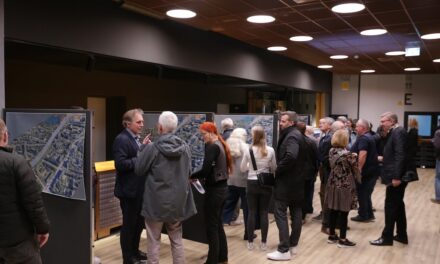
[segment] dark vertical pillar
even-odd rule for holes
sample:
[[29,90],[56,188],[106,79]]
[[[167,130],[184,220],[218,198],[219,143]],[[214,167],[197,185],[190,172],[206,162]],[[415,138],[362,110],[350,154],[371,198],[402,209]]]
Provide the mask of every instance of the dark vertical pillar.
[[0,110],[4,108],[5,106],[5,80],[4,76],[5,70],[4,46],[4,0],[0,0]]

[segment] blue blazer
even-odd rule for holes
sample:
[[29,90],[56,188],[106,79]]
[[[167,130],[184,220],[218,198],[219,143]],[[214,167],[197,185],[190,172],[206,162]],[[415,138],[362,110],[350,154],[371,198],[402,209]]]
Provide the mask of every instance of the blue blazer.
[[116,179],[114,191],[115,196],[119,198],[133,198],[142,196],[144,188],[145,179],[136,175],[134,171],[137,155],[139,148],[135,140],[129,132],[125,128],[115,139],[113,145],[113,156],[115,161],[116,173]]

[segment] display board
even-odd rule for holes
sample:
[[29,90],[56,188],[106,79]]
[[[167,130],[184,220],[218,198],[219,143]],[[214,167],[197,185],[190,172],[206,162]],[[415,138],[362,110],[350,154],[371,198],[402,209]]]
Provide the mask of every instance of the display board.
[[251,143],[252,139],[251,134],[251,128],[254,126],[259,125],[263,127],[266,133],[267,144],[274,147],[276,146],[277,138],[277,119],[276,115],[269,115],[247,114],[237,114],[217,115],[217,113],[214,117],[214,121],[220,133],[221,127],[221,121],[226,118],[231,118],[234,123],[234,128],[245,128],[248,134],[248,138],[247,143]]
[[299,114],[297,115],[298,117],[298,121],[303,122],[307,125],[310,125],[311,123],[311,115],[307,114]]
[[15,147],[16,153],[24,156],[30,163],[44,191],[42,195],[50,222],[50,237],[48,243],[40,250],[44,264],[66,263],[70,264],[85,263],[91,263],[92,255],[92,210],[91,187],[91,164],[90,153],[91,139],[90,112],[82,110],[50,110],[28,109],[4,109],[4,118],[10,137],[9,143]]
[[434,136],[435,130],[440,124],[440,112],[404,112],[404,126],[407,130],[408,128],[408,123],[413,120],[416,120],[418,124],[418,133],[420,137],[425,138],[431,138]]
[[[206,121],[212,121],[213,117],[213,113],[182,113],[176,112],[178,119],[178,125],[175,134],[184,140],[189,146],[191,150],[192,160],[192,170],[195,171],[201,167],[203,163],[204,153],[204,143],[201,135],[199,132],[199,126]],[[183,238],[203,243],[207,243],[207,239],[205,230],[204,213],[204,195],[200,194],[193,186],[191,186],[197,210],[197,214],[183,222]],[[144,127],[141,133],[142,140],[147,134],[151,134],[150,138],[154,142],[158,137],[157,125],[160,114],[159,112],[145,112],[143,116],[144,120]],[[162,232],[166,233],[165,228]]]

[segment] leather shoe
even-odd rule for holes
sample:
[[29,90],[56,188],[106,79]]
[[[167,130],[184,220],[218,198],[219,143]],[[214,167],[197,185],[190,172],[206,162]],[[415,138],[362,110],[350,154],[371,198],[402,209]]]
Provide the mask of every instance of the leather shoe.
[[393,240],[399,242],[403,244],[408,244],[408,238],[406,237],[401,237],[397,235],[393,237]]
[[142,261],[143,260],[147,260],[147,254],[144,252],[140,250],[138,250],[138,253],[137,258]]
[[376,246],[391,246],[393,245],[393,241],[387,241],[385,240],[381,237],[375,240],[369,241],[370,244]]
[[353,221],[360,222],[368,223],[366,222],[370,222],[373,220],[371,219],[362,218],[362,217],[358,215],[354,217],[349,218]]
[[129,260],[125,260],[124,259],[123,264],[142,264],[142,263],[138,258],[134,257],[130,258]]
[[327,235],[331,235],[330,234],[329,228],[323,226],[321,229],[321,232]]

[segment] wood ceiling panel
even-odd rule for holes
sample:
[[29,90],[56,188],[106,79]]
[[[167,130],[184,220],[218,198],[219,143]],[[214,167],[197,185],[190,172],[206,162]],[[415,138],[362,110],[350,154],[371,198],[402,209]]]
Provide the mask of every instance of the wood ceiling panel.
[[[278,54],[314,65],[329,63],[335,66],[331,71],[345,74],[358,73],[360,69],[367,67],[376,69],[377,73],[402,73],[402,69],[408,66],[423,65],[422,73],[440,73],[440,64],[433,64],[432,58],[440,58],[440,40],[420,40],[418,33],[422,34],[440,32],[440,0],[363,0],[367,9],[356,14],[334,14],[329,9],[340,0],[314,0],[298,3],[292,0],[126,0],[125,3],[132,3],[138,7],[142,4],[144,9],[148,12],[163,16],[168,9],[175,8],[187,8],[197,12],[198,16],[192,19],[184,20],[173,19],[174,21],[186,24],[201,29],[213,31],[263,49],[273,45],[285,45],[289,50]],[[408,43],[420,42],[421,56],[412,58],[384,56],[385,52],[393,50],[403,50]],[[275,16],[276,22],[268,24],[253,24],[246,21],[247,16],[264,13]],[[380,27],[382,24],[388,31],[386,35],[370,37],[362,36],[358,33],[365,29]],[[313,42],[299,43],[289,41],[290,36],[302,34],[314,36]],[[329,59],[329,55],[339,54],[350,54],[350,59],[342,61],[336,61]],[[410,19],[406,13],[405,9],[410,13]],[[358,55],[359,59],[354,59],[353,55]]]
[[314,32],[318,32],[323,30],[323,28],[319,26],[312,22],[299,22],[295,23],[289,23],[289,25],[301,32],[305,34],[308,34]]
[[407,24],[411,23],[407,15],[404,10],[397,10],[393,11],[377,13],[376,12],[375,16],[383,25],[387,26],[388,25],[403,24]]
[[354,27],[367,28],[371,28],[376,27],[376,29],[379,25],[375,18],[369,14],[365,13],[363,14],[356,15],[350,16],[344,16],[343,19],[347,22]]
[[263,10],[273,9],[285,7],[285,6],[281,1],[275,0],[241,0],[249,5],[251,5],[255,7],[256,9]]

